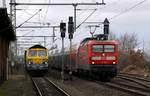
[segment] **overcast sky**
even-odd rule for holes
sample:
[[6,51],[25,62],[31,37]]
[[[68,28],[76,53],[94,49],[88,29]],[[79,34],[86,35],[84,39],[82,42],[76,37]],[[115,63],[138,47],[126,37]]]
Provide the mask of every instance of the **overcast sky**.
[[[93,6],[77,6],[77,8],[82,9],[89,9],[91,10],[83,10],[77,11],[77,26],[89,15],[94,11],[92,9],[97,9],[92,16],[90,16],[86,22],[103,22],[104,19],[107,18],[110,20],[110,28],[111,32],[112,32],[118,36],[126,32],[129,33],[133,33],[133,32],[137,34],[139,39],[139,42],[145,41],[145,45],[150,46],[150,40],[149,36],[150,36],[149,32],[150,28],[150,0],[105,0],[103,1],[107,4],[106,5],[102,5],[98,6],[99,5]],[[43,9],[39,13],[30,20],[27,22],[34,22],[49,23],[52,25],[59,25],[60,21],[62,20],[67,23],[68,21],[68,17],[74,15],[73,12],[73,6],[17,6],[18,9],[24,9],[26,10],[17,11],[17,26],[21,24],[36,13],[39,9]],[[100,0],[16,0],[16,2],[33,2],[62,3],[78,3],[76,2],[83,3],[89,3],[100,2]],[[17,31],[17,35],[52,35],[52,29],[18,29]],[[75,34],[74,35],[73,43],[79,42],[84,38],[90,35],[89,31],[88,24],[82,24],[77,30]],[[101,26],[96,30],[95,34],[102,33],[102,26]],[[59,30],[58,28],[56,31],[57,38],[60,37]],[[34,25],[36,24],[30,23],[26,23],[23,25]],[[65,41],[66,43],[66,47],[68,44],[68,35]],[[51,44],[51,39],[47,39],[47,43]],[[61,42],[59,39],[55,42]],[[2,7],[2,1],[0,1],[1,5]],[[142,43],[141,45],[138,46],[142,46]]]

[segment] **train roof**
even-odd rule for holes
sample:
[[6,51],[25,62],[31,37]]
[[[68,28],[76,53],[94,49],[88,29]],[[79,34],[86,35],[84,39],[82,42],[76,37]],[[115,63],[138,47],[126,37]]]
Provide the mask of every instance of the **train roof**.
[[115,40],[99,40],[96,38],[84,38],[86,39],[82,40],[80,44],[82,45],[86,43],[87,45],[87,43],[91,43],[96,42],[94,43],[98,42],[101,43],[99,42],[104,43],[108,43],[112,44],[110,43],[114,44],[118,44],[119,43]]
[[37,48],[41,48],[46,49],[44,46],[40,45],[35,45],[29,48],[30,49]]
[[114,40],[106,40],[102,41],[100,40],[96,40],[94,41],[89,41],[88,44],[113,44],[118,45],[119,44],[118,41]]
[[82,40],[81,43],[81,44],[87,42],[91,40],[98,40],[95,38],[86,38]]

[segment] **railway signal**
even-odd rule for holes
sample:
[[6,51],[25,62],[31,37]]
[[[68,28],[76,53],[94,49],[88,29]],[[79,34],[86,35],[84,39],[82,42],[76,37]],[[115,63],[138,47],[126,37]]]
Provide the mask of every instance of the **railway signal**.
[[66,27],[66,23],[61,22],[60,25],[60,30],[62,39],[63,38],[65,37]]
[[73,17],[69,17],[68,27],[69,39],[73,39],[74,27]]
[[68,31],[70,42],[70,72],[69,70],[70,79],[72,79],[72,67],[71,65],[72,61],[71,63],[72,59],[71,61],[72,49],[72,42],[74,30],[74,26],[73,17],[69,17],[68,27]]
[[66,23],[61,22],[60,25],[60,29],[62,41],[62,69],[61,73],[62,83],[64,80],[64,41],[66,29]]

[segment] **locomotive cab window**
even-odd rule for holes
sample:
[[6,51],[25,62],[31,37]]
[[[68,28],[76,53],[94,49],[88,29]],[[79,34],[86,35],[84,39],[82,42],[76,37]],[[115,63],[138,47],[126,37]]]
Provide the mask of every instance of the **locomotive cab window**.
[[103,52],[103,45],[93,45],[92,50],[92,52]]
[[32,56],[30,57],[36,56],[36,53],[38,53],[34,50],[30,50],[29,52],[29,56]]
[[92,52],[115,52],[115,46],[113,45],[93,45],[92,48]]
[[104,45],[104,52],[115,52],[115,46],[113,45]]
[[45,57],[46,55],[46,51],[42,50],[40,50],[38,55],[40,56],[38,57]]

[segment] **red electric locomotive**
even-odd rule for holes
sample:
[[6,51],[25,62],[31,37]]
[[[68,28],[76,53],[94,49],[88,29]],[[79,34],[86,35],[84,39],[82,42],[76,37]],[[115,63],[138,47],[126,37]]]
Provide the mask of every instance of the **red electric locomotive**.
[[117,75],[117,71],[118,57],[118,42],[114,40],[89,40],[92,38],[85,38],[81,43],[78,49],[78,66],[78,70],[81,72],[85,72],[93,75],[97,75],[103,80],[109,80],[115,76]]
[[[94,35],[97,37],[87,38],[85,39],[81,42],[79,47],[74,51],[70,54],[68,53],[70,52],[65,52],[65,55],[63,55],[64,66],[63,66],[65,70],[69,70],[70,69],[75,72],[78,72],[79,74],[86,73],[87,75],[97,77],[97,76],[102,80],[109,80],[115,76],[117,75],[118,54],[118,42],[114,40],[108,40],[109,30],[109,22],[107,18],[106,18],[103,23],[104,25],[104,34],[102,34]],[[52,54],[50,57],[50,63],[51,67],[55,67],[56,68],[61,69],[62,62],[62,54],[60,53],[56,53],[58,54]],[[70,56],[71,58],[71,65],[70,62]]]
[[[71,55],[71,68],[73,72],[77,72],[80,74],[85,74],[89,76],[97,76],[102,80],[109,80],[115,76],[117,75],[117,71],[118,57],[118,45],[117,41],[113,40],[99,40],[91,38],[86,38],[80,43],[79,47],[75,50],[73,50],[72,54],[68,54],[70,53],[69,52],[65,52],[64,59],[64,70],[69,70],[70,64],[70,55]],[[61,69],[62,60],[61,56],[63,55],[61,53],[57,53],[50,56],[50,63],[51,67],[58,68],[56,69]]]

